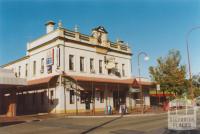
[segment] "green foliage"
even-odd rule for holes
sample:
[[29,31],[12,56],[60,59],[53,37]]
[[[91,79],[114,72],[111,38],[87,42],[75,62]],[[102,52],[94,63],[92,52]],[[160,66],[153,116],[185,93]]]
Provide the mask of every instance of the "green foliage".
[[167,56],[165,57],[161,57],[157,59],[157,66],[154,67],[152,66],[149,68],[150,76],[153,80],[160,84],[161,90],[171,92],[176,94],[179,96],[180,96],[185,92],[187,91],[188,83],[188,82],[186,79],[186,69],[185,65],[180,65],[181,57],[180,52],[176,50],[170,50]]
[[200,96],[200,75],[198,74],[199,75],[194,75],[192,78],[193,87],[194,93],[194,95],[195,97]]

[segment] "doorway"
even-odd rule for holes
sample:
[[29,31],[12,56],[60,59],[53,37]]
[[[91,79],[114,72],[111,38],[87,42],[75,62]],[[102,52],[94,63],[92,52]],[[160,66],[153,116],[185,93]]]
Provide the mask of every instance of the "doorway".
[[116,110],[119,110],[120,105],[122,104],[126,104],[126,92],[124,91],[113,91],[113,105]]
[[92,92],[90,91],[81,91],[81,96],[80,94],[81,98],[81,103],[85,103],[85,108],[86,110],[90,110],[91,108],[90,109],[91,98]]

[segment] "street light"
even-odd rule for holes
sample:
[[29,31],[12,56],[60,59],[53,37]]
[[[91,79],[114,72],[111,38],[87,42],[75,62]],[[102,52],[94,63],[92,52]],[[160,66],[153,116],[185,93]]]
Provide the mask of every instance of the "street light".
[[197,29],[200,29],[200,26],[197,26],[192,28],[187,32],[186,36],[186,40],[187,50],[188,66],[189,71],[190,83],[190,95],[193,101],[194,95],[192,84],[192,78],[191,67],[190,60],[189,45],[189,41],[188,40],[191,33],[193,31]]
[[144,60],[148,61],[146,60],[149,60],[149,58],[147,54],[148,53],[142,52],[141,51],[138,55],[138,67],[139,81],[139,88],[141,92],[141,97],[142,111],[141,111],[143,115],[144,111],[144,105],[143,92],[141,83],[140,70],[140,56],[142,55],[146,56],[144,58]]

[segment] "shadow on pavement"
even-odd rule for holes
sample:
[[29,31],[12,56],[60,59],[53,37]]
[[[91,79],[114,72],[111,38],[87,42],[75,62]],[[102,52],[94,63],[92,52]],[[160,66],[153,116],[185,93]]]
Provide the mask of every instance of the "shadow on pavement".
[[89,130],[83,132],[80,134],[86,134],[96,129],[108,124],[112,122],[121,118],[123,117],[118,117],[116,118],[115,118],[106,122],[94,127],[89,129]]
[[135,130],[131,130],[121,129],[122,130],[113,131],[110,133],[117,134],[147,134],[144,132]]
[[169,130],[167,128],[163,134],[200,134],[200,130]]
[[14,125],[26,122],[27,121],[11,121],[9,122],[4,122],[0,123],[0,127],[6,127],[4,126]]

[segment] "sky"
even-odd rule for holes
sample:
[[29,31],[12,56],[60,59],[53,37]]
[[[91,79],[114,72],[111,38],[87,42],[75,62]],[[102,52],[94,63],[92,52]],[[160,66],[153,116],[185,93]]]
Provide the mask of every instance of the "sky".
[[[166,56],[170,49],[176,49],[180,51],[182,56],[181,64],[188,64],[187,60],[186,41],[186,33],[192,28],[196,26],[200,26],[200,0],[122,0],[65,0],[39,0],[0,0],[0,65],[10,62],[26,55],[26,43],[39,37],[45,34],[45,23],[49,20],[54,20],[57,24],[59,20],[61,20],[65,28],[73,30],[75,25],[78,25],[80,33],[91,34],[91,29],[100,25],[105,27],[108,32],[108,36],[110,40],[114,41],[118,38],[128,43],[132,50],[133,77],[138,75],[137,58],[138,53],[142,51],[146,52],[150,58],[148,61],[143,60],[143,56],[140,57],[141,67],[141,76],[145,77],[149,77],[149,73],[148,68],[151,66],[156,66],[156,59],[162,56]],[[192,73],[196,74],[200,72],[200,62],[199,58],[200,46],[200,29],[193,30],[188,38],[189,42],[189,48],[191,60]]]

